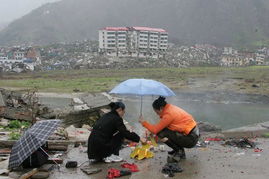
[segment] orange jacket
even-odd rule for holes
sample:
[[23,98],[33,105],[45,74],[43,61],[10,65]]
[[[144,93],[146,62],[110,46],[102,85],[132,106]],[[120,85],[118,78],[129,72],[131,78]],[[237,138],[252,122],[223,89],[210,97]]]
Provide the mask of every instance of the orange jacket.
[[159,133],[159,132],[165,128],[167,128],[173,131],[177,131],[186,135],[188,135],[191,130],[196,126],[196,123],[192,116],[188,113],[182,109],[174,105],[170,104],[166,104],[162,111],[160,115],[161,120],[157,124],[153,125],[145,121],[141,124],[151,132],[155,134]]

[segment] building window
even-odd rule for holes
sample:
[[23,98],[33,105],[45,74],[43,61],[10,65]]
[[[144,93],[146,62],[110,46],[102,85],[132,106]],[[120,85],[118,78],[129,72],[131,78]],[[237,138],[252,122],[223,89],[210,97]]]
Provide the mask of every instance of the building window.
[[107,34],[115,34],[115,32],[108,31]]

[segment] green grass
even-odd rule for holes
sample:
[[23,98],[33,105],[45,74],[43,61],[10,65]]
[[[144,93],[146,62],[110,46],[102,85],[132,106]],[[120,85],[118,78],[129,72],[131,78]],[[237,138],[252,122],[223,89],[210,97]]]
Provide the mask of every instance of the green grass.
[[102,92],[111,90],[114,86],[120,82],[130,78],[144,78],[157,80],[162,82],[172,88],[177,88],[179,83],[183,83],[192,78],[207,78],[211,79],[228,78],[240,78],[258,81],[265,80],[269,81],[269,66],[253,66],[249,67],[232,68],[220,67],[203,67],[181,68],[156,68],[120,69],[110,69],[112,70],[104,69],[78,70],[60,71],[39,72],[22,74],[10,74],[2,75],[0,81],[0,87],[25,88],[29,89],[36,88],[40,91],[49,92],[72,92],[76,89],[82,92]]

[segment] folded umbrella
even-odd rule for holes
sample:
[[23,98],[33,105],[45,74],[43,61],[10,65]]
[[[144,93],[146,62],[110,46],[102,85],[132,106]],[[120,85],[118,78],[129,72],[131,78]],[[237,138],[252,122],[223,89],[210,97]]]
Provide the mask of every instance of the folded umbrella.
[[43,145],[44,145],[48,138],[56,129],[59,125],[61,121],[59,120],[43,120],[36,123],[24,133],[24,135],[13,145],[10,156],[8,169],[12,169],[15,168],[21,165],[23,161],[27,158],[34,152]]

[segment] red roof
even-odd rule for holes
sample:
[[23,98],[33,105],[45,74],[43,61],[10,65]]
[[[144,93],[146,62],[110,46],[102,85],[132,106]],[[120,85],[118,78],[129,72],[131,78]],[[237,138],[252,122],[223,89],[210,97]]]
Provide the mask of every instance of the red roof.
[[160,28],[156,28],[144,27],[132,27],[136,30],[143,31],[149,31],[162,32],[168,32],[165,30]]
[[142,27],[141,27],[106,27],[101,30],[114,31],[127,31],[131,29],[133,29],[139,31],[149,31],[160,32],[164,32],[166,33],[167,31],[163,29],[159,28]]

